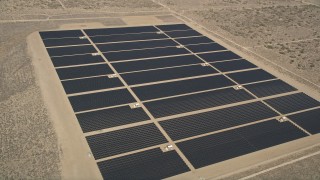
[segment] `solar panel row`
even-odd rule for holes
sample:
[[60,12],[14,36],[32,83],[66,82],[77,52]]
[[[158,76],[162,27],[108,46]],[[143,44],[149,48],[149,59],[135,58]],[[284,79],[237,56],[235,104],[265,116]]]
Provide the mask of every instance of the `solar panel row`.
[[[162,152],[158,147],[168,141],[142,108],[131,108],[129,104],[137,102],[118,77],[109,78],[108,75],[118,73],[128,85],[172,140],[176,141],[178,147],[196,169],[222,161],[306,136],[304,132],[294,126],[289,122],[280,123],[274,119],[281,115],[253,96],[267,98],[266,103],[279,112],[285,114],[312,108],[316,109],[287,116],[294,122],[312,133],[320,133],[318,117],[320,111],[319,102],[302,93],[297,93],[296,89],[263,70],[184,24],[175,25],[145,26],[137,27],[115,28],[40,32],[41,36],[67,94],[73,94],[68,97],[84,133],[95,131],[92,135],[86,137],[94,157],[98,159],[119,155],[120,157],[104,161],[98,162],[98,166],[103,177],[119,179],[130,177],[153,179],[161,179],[189,171],[188,167],[176,151]],[[103,55],[96,55],[97,50],[91,45],[90,41],[94,42]],[[246,89],[236,90],[231,87],[241,83]],[[122,126],[145,121],[142,125],[138,125],[128,128]],[[151,147],[151,149],[133,154],[129,152]],[[108,60],[117,72],[115,72],[105,63],[104,58]],[[278,97],[269,97],[289,92],[292,94]],[[108,129],[104,134],[97,131],[102,129]],[[211,66],[201,64],[207,61]],[[108,128],[119,127],[117,131]],[[131,155],[121,156],[124,152]],[[72,93],[83,93],[77,95]],[[258,123],[252,125],[247,123]]]

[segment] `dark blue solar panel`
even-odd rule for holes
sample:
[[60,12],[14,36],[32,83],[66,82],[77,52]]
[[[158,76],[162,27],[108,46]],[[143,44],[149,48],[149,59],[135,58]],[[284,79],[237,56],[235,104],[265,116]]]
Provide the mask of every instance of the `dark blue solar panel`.
[[73,46],[65,47],[51,48],[47,48],[48,53],[51,57],[54,56],[62,56],[69,55],[84,54],[95,53],[97,52],[95,48],[91,45],[85,45],[83,46]]
[[100,75],[113,74],[113,72],[110,67],[106,64],[99,64],[95,65],[82,66],[72,67],[62,68],[56,69],[60,79],[63,80],[67,79],[80,78],[94,76]]
[[208,66],[195,65],[191,65],[191,66],[178,67],[174,68],[162,69],[154,70],[139,72],[124,74],[121,75],[124,80],[130,85],[136,84],[140,84],[159,81],[188,77],[195,76],[211,74],[214,74],[218,72],[212,68]]
[[203,35],[198,32],[194,30],[188,30],[186,31],[177,31],[165,32],[167,35],[173,38],[183,37],[196,36],[201,36]]
[[276,77],[263,70],[259,69],[258,70],[254,70],[242,72],[234,73],[227,74],[227,76],[231,77],[232,79],[241,84],[254,82],[267,80],[276,78]]
[[279,94],[289,92],[296,90],[295,88],[280,80],[272,80],[274,81],[269,81],[265,82],[257,83],[245,86],[248,90],[258,97],[264,97]]
[[159,68],[163,68],[168,67],[186,65],[191,64],[204,63],[200,59],[193,55],[188,55],[184,56],[179,56],[169,57],[159,58],[155,58],[144,60],[135,61],[131,61],[119,63],[114,63],[112,64],[115,69],[120,73],[125,72],[136,71],[152,69]]
[[230,51],[224,51],[222,52],[213,52],[209,53],[199,54],[197,55],[199,56],[203,59],[208,62],[222,61],[224,60],[237,59],[241,58],[241,57],[234,53]]
[[229,89],[225,89],[207,92],[177,97],[144,103],[147,108],[153,116],[157,118],[172,115],[194,111],[219,106],[225,105],[247,100],[253,99],[253,97],[245,91],[238,91],[231,88],[227,88]]
[[94,109],[112,106],[130,103],[136,102],[134,98],[132,96],[127,89],[121,89],[119,90],[107,91],[89,94],[80,95],[74,96],[69,97],[69,100],[72,106],[74,111],[76,112]]
[[195,53],[206,52],[212,51],[216,51],[227,50],[226,48],[216,43],[212,43],[210,44],[204,44],[194,45],[190,45],[186,46],[188,49]]
[[101,162],[98,162],[99,169],[104,179],[162,179],[179,174],[189,171],[189,169],[177,153],[176,151],[171,151],[164,153],[158,148],[153,149],[118,158],[113,159]]
[[221,75],[216,75],[218,76],[212,76],[200,78],[196,78],[187,80],[171,82],[152,85],[138,87],[132,88],[133,90],[138,96],[141,100],[145,100],[158,98],[177,95],[181,94],[194,92],[224,87],[234,85],[234,83],[228,79]]
[[79,45],[86,44],[90,44],[90,41],[86,39],[74,38],[66,38],[62,39],[51,39],[43,40],[44,43],[46,47],[61,46]]
[[308,111],[292,115],[288,116],[291,120],[307,131],[312,134],[320,133],[320,108],[317,109]]
[[243,59],[241,60],[237,60],[221,62],[213,63],[211,64],[219,70],[223,72],[233,71],[247,69],[253,68],[257,68],[258,67],[248,61]]
[[62,38],[77,37],[84,36],[84,34],[80,31],[82,30],[67,30],[65,31],[51,31],[39,32],[42,39],[57,38]]
[[189,30],[193,29],[191,28],[185,24],[174,24],[172,25],[159,25],[155,26],[157,27],[163,31],[169,31],[184,30]]
[[89,136],[86,137],[91,150],[95,158],[96,159],[100,159],[106,157],[128,152],[149,147],[162,144],[167,142],[167,141],[158,128],[153,124],[148,124],[114,131],[95,135]]
[[197,44],[204,43],[214,43],[214,41],[205,36],[202,36],[198,37],[184,38],[174,39],[178,42],[183,45]]
[[168,39],[163,39],[165,40],[158,40],[144,41],[132,42],[116,43],[102,44],[98,44],[97,46],[100,50],[102,52],[118,51],[123,50],[139,49],[150,48],[162,47],[171,46],[177,46],[178,44],[172,40]]
[[95,43],[106,43],[113,42],[130,41],[144,40],[153,39],[160,39],[169,38],[165,35],[163,34],[159,34],[152,32],[154,33],[150,33],[132,34],[124,34],[118,35],[102,36],[90,37],[91,40]]
[[103,53],[108,60],[111,61],[131,60],[133,59],[148,58],[156,57],[167,56],[183,54],[190,54],[190,52],[183,48],[171,47],[167,47],[165,48],[157,48],[153,49],[137,50],[128,51],[118,52],[111,52]]
[[280,112],[285,114],[297,111],[315,107],[318,106],[320,106],[320,102],[310,97],[303,93],[299,93],[295,94],[284,96],[266,100],[267,103]]
[[83,113],[77,114],[76,115],[80,125],[84,133],[87,132],[95,131],[108,128],[124,125],[142,121],[149,120],[149,118],[142,108],[135,108],[133,109],[128,106],[130,105],[126,105],[126,106],[119,107],[101,110]]
[[141,26],[139,27],[127,27],[113,28],[95,29],[88,29],[84,30],[88,36],[109,35],[118,34],[135,33],[155,32],[156,32],[159,30],[152,26]]
[[90,54],[87,54],[83,55],[68,56],[56,57],[52,57],[51,59],[55,67],[67,66],[76,65],[87,64],[94,63],[98,63],[105,62],[103,58],[100,56],[93,56]]
[[107,76],[103,76],[101,77],[97,77],[80,79],[65,81],[62,82],[64,88],[66,93],[69,94],[74,93],[78,93],[82,92],[98,90],[112,88],[123,86],[123,85],[119,79],[117,78],[108,78]]

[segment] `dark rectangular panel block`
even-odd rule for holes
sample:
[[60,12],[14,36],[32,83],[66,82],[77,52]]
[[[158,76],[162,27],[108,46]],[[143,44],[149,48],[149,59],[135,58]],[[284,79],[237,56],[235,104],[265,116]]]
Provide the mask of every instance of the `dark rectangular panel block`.
[[246,85],[245,88],[246,88],[252,93],[258,97],[264,97],[279,94],[294,91],[297,89],[280,80],[273,80],[271,81],[264,82],[248,85]]
[[96,65],[80,66],[74,67],[62,68],[56,69],[60,79],[62,80],[67,79],[78,78],[94,76],[101,75],[109,74],[113,74],[113,72],[107,64],[98,64]]
[[172,38],[184,37],[195,36],[201,36],[203,35],[198,32],[194,30],[188,30],[186,31],[177,31],[165,32],[166,34]]
[[204,43],[214,43],[214,41],[205,36],[200,36],[202,37],[196,37],[186,38],[182,38],[174,39],[178,42],[183,45],[197,44]]
[[234,83],[228,79],[221,75],[217,75],[219,76],[212,76],[200,78],[191,79],[187,80],[171,82],[159,84],[144,86],[140,87],[132,88],[135,93],[137,94],[141,101],[142,100],[146,100],[165,97],[194,92],[224,87],[234,85]]
[[123,85],[119,79],[117,78],[108,78],[107,76],[103,76],[101,77],[97,77],[80,79],[64,81],[62,81],[62,83],[66,93],[68,94],[77,93],[81,92],[98,90],[112,88],[123,86]]
[[155,26],[157,27],[163,31],[169,31],[184,30],[189,30],[193,29],[188,26],[184,24],[175,24],[173,25],[159,25]]
[[76,65],[86,64],[95,63],[105,62],[103,58],[100,56],[93,56],[90,54],[86,54],[84,55],[67,56],[57,57],[52,57],[51,59],[55,67],[67,66]]
[[171,47],[167,47],[165,48],[157,48],[153,49],[137,50],[128,51],[118,52],[111,52],[103,53],[108,60],[111,61],[116,61],[127,60],[145,58],[149,58],[156,57],[167,56],[183,54],[190,54],[190,52],[183,48]]
[[301,138],[307,135],[301,131],[294,126],[289,122],[280,123],[275,120],[268,121],[223,132],[198,138],[183,142],[177,144],[181,150],[195,167],[195,168],[199,168],[237,157],[243,155],[280,144],[288,142],[296,139]]
[[80,31],[82,30],[69,30],[65,31],[53,31],[39,32],[40,35],[42,39],[58,38],[62,38],[77,37],[84,36],[84,34]]
[[131,27],[113,28],[95,29],[88,29],[84,30],[88,36],[109,35],[118,34],[138,33],[153,32],[155,32],[159,31],[159,30],[152,26],[141,26],[139,27]]
[[75,112],[89,110],[93,109],[106,107],[124,104],[131,103],[135,102],[135,100],[132,96],[127,89],[122,89],[118,90],[108,91],[82,95],[74,96],[69,97],[69,100]]
[[86,44],[90,44],[89,40],[85,39],[75,38],[65,38],[61,39],[51,39],[43,40],[44,43],[46,47],[61,46],[77,45]]
[[195,65],[191,65],[191,66],[178,67],[174,68],[162,69],[154,70],[139,72],[124,74],[121,75],[122,77],[129,85],[140,84],[159,81],[174,79],[189,77],[202,75],[213,74],[218,72],[212,68],[208,66]]
[[274,108],[280,112],[285,114],[297,111],[315,107],[318,106],[320,106],[320,102],[310,97],[303,93],[296,93],[298,94],[294,94],[280,97],[266,100],[264,101],[266,102]]
[[120,130],[89,136],[86,137],[91,150],[95,159],[99,159],[136,150],[145,148],[161,144],[168,142],[167,141],[158,128],[153,124],[148,124]]
[[159,68],[163,68],[168,67],[185,65],[192,64],[202,63],[203,61],[200,60],[200,59],[193,55],[188,55],[184,56],[176,56],[172,57],[156,58],[149,59],[147,60],[131,61],[119,63],[114,63],[112,64],[115,69],[119,72],[121,73],[126,72],[136,71],[152,69]]
[[204,44],[194,45],[190,45],[186,46],[188,49],[195,53],[206,52],[212,51],[216,51],[227,50],[226,48],[216,43],[212,43],[210,44]]
[[224,60],[237,59],[241,58],[241,57],[234,53],[230,51],[224,51],[222,52],[213,52],[209,53],[199,54],[197,55],[199,56],[203,59],[208,62],[222,61]]
[[160,124],[165,130],[168,134],[173,140],[177,140],[189,137],[207,133],[228,128],[253,122],[260,120],[277,116],[278,114],[261,102],[252,103],[226,108],[207,112],[173,119],[160,122]]
[[237,60],[222,62],[213,63],[211,64],[219,70],[223,72],[233,71],[247,69],[253,68],[257,68],[258,67],[246,60],[240,59],[242,60]]
[[163,153],[160,148],[155,148],[157,149],[153,149],[129,155],[122,157],[100,162],[98,162],[98,166],[102,175],[104,179],[162,179],[166,178],[190,171],[190,170],[177,153],[176,151],[171,151]]
[[113,127],[129,124],[142,121],[149,120],[149,119],[148,115],[144,112],[142,108],[137,108],[133,109],[128,105],[114,108],[95,111],[84,113],[76,114],[77,118],[82,129],[84,133]]
[[173,46],[177,46],[178,44],[172,40],[168,39],[163,39],[165,40],[157,40],[145,41],[131,42],[117,43],[101,44],[97,44],[97,46],[100,50],[102,52],[118,51],[123,50],[131,50],[136,49],[153,48],[160,47]]
[[90,37],[91,40],[95,43],[108,43],[113,42],[130,41],[144,40],[153,39],[162,39],[169,38],[165,35],[163,34],[159,34],[152,32],[154,33],[150,33],[132,34],[124,34],[118,35],[102,36]]
[[253,97],[244,90],[236,90],[232,88],[227,88],[229,89],[225,89],[195,94],[183,96],[155,101],[144,103],[145,105],[154,117],[158,118],[172,115],[194,111],[224,105],[238,102],[253,99]]
[[288,116],[289,120],[290,119],[301,127],[309,132],[309,133],[314,134],[320,133],[320,108],[316,109],[300,113]]
[[235,131],[227,131],[220,133],[206,136],[191,140],[178,143],[176,144],[179,148],[191,163],[196,169],[203,167],[223,161],[237,157],[246,154],[250,153],[255,151],[254,147],[253,147]]
[[281,123],[276,120],[270,120],[272,121],[268,121],[248,126],[243,127],[236,129],[242,137],[246,139],[251,145],[255,147],[255,149],[259,150],[271,147],[297,139],[307,136],[307,134],[302,131],[289,122],[285,122]]
[[62,56],[69,55],[84,54],[95,53],[97,52],[95,48],[91,45],[85,45],[83,46],[73,46],[67,47],[51,48],[47,48],[48,53],[51,57],[54,56]]
[[258,70],[254,70],[242,72],[234,73],[227,74],[227,77],[228,76],[237,82],[241,84],[254,82],[268,80],[268,79],[272,79],[276,78],[276,77],[263,70],[259,69]]

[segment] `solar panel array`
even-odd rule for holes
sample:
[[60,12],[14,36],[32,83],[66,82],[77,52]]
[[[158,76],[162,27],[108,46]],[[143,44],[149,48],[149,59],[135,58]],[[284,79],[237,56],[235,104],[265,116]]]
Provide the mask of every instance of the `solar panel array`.
[[[279,79],[184,24],[166,25],[76,30],[39,32],[71,104],[103,177],[111,179],[137,178],[160,179],[176,175],[213,164],[320,132],[320,103]],[[172,144],[175,149],[167,151],[162,147]],[[284,116],[288,117],[283,123],[278,120]]]

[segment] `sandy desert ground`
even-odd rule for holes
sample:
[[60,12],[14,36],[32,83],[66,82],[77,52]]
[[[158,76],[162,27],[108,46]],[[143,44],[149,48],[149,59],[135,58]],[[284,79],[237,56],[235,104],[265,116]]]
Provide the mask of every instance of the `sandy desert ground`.
[[[320,0],[285,0],[281,1],[275,0],[205,0],[200,2],[196,0],[158,0],[169,8],[163,7],[155,1],[147,0],[89,1],[81,0],[77,1],[65,0],[33,0],[29,1],[15,0],[0,0],[0,7],[0,142],[0,179],[61,179],[61,171],[60,160],[63,155],[61,151],[58,138],[44,102],[41,97],[41,93],[27,49],[26,38],[31,32],[50,29],[57,29],[61,26],[68,23],[97,22],[107,25],[116,26],[127,24],[120,17],[128,15],[156,15],[161,19],[170,21],[175,18],[167,14],[172,13],[170,9],[191,19],[248,49],[296,73],[317,85],[320,85],[320,76],[319,72],[320,64],[319,54],[320,50]],[[293,177],[312,179],[319,179],[319,155],[315,157],[254,177],[258,179],[282,178],[289,179]],[[228,177],[226,179],[237,179],[273,166],[319,150],[319,146],[306,151],[292,155],[274,162]]]

